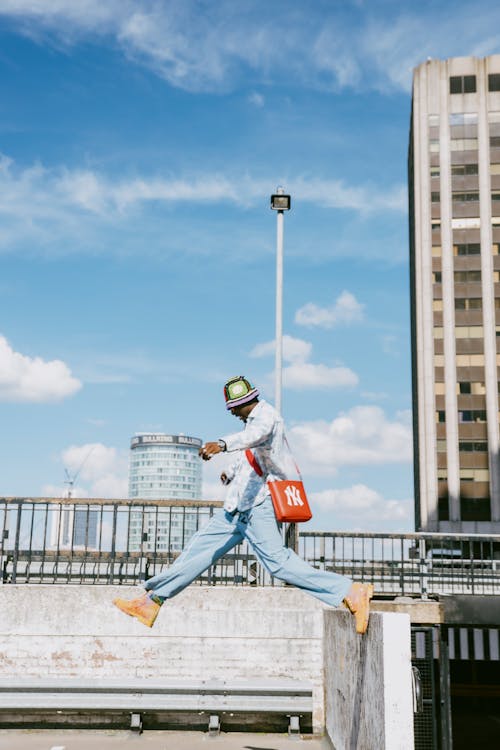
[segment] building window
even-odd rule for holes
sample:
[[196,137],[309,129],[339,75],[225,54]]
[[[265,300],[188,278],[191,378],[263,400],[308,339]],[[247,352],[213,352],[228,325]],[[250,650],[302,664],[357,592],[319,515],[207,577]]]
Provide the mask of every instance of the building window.
[[478,120],[478,113],[451,113],[449,116],[449,122],[450,126],[471,125],[477,124]]
[[481,270],[472,270],[470,271],[459,271],[454,273],[454,277],[455,283],[481,282]]
[[449,503],[447,497],[439,497],[438,500],[438,520],[443,521],[449,521]]
[[464,244],[458,244],[454,245],[454,253],[459,256],[480,255],[480,243],[466,243]]
[[467,164],[463,165],[451,165],[451,172],[452,176],[478,175],[478,164]]
[[493,191],[491,197],[493,201],[500,201],[500,191]]
[[500,74],[489,74],[488,77],[488,90],[491,91],[500,91]]
[[462,394],[470,394],[471,392],[471,383],[469,382],[460,382],[459,385],[459,393]]
[[455,337],[458,339],[465,339],[482,338],[484,334],[483,326],[455,326]]
[[457,138],[451,140],[450,145],[451,151],[460,151],[477,150],[478,146],[478,142],[477,138]]
[[452,202],[473,202],[479,200],[479,192],[452,192]]
[[437,139],[430,139],[429,142],[429,149],[430,153],[439,153],[440,148],[439,145],[439,140]]
[[487,442],[479,442],[463,441],[459,441],[459,452],[487,452],[488,448]]
[[441,410],[436,412],[436,421],[440,423],[444,423],[446,421],[445,418],[445,411],[443,410]]
[[499,175],[500,173],[500,164],[495,163],[491,163],[493,164],[490,164],[490,171],[491,175]]
[[460,512],[462,521],[491,521],[491,506],[489,498],[460,498]]
[[474,423],[482,422],[486,422],[486,410],[467,410],[463,411],[458,411],[458,419],[459,423],[465,423],[476,422]]
[[440,167],[438,166],[431,166],[430,169],[430,174],[431,178],[435,178],[440,176]]
[[450,94],[472,93],[476,92],[476,75],[468,75],[464,76],[450,76]]
[[434,203],[439,203],[440,201],[440,192],[431,192],[431,202]]
[[490,136],[490,147],[495,148],[499,148],[500,146],[500,136]]
[[439,283],[439,285],[442,281],[442,273],[440,272],[433,272],[433,282],[435,283]]

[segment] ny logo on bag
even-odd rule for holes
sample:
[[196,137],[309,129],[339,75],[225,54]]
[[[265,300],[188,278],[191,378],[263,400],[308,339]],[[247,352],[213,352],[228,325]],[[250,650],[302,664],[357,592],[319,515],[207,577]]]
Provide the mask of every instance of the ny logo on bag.
[[302,506],[304,503],[301,497],[299,489],[295,486],[289,484],[284,491],[287,498],[287,502],[290,506],[294,505],[298,505]]

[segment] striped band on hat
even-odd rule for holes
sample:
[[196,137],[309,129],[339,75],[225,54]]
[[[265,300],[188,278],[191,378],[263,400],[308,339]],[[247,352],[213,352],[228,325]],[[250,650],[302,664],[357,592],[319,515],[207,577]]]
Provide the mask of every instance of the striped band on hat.
[[228,410],[252,401],[259,396],[259,391],[243,376],[236,376],[228,381],[224,387],[224,395],[226,403],[226,407]]

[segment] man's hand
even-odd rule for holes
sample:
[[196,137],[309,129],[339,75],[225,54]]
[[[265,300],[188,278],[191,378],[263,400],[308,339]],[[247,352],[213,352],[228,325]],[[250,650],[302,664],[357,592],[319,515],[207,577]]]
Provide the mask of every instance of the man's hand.
[[218,442],[206,442],[199,450],[199,454],[203,459],[207,461],[211,459],[215,455],[223,451]]

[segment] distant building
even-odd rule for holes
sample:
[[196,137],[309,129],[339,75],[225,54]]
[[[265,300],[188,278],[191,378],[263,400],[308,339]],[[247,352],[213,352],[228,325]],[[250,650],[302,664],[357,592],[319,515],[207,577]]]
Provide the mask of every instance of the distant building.
[[50,547],[64,549],[98,549],[98,536],[100,525],[100,511],[96,508],[89,507],[81,508],[72,504],[62,505],[52,507],[50,514]]
[[[202,462],[197,453],[203,442],[195,437],[157,433],[145,433],[134,436],[131,441],[129,477],[129,498],[183,500],[200,500],[202,488]],[[148,508],[139,512],[132,511],[130,519],[129,544],[131,550],[137,550],[141,548],[145,551],[180,551],[196,529],[198,522],[198,514],[196,508],[192,511],[182,508],[162,508],[158,511]]]
[[414,70],[409,160],[411,282],[416,526],[423,531],[500,533],[500,448],[499,429],[500,291],[500,55],[482,59],[464,57],[440,61],[431,59]]

